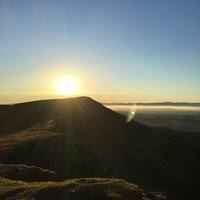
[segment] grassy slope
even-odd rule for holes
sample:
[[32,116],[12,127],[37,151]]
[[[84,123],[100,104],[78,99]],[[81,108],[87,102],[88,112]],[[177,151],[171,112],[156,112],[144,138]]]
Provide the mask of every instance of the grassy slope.
[[8,108],[1,108],[0,117],[4,122],[0,127],[0,131],[2,135],[0,139],[0,159],[6,163],[16,163],[20,164],[24,163],[50,169],[57,172],[61,179],[81,177],[95,177],[104,176],[126,178],[142,186],[151,190],[169,190],[173,192],[185,195],[185,193],[189,195],[198,188],[198,175],[199,163],[198,158],[199,152],[192,148],[196,143],[190,139],[190,143],[187,142],[187,136],[184,134],[184,141],[181,134],[169,131],[154,130],[134,122],[126,123],[124,117],[87,98],[80,98],[68,100],[32,102],[9,107],[9,112],[4,111]]
[[112,179],[92,178],[88,178],[74,179],[61,182],[35,182],[29,183],[17,181],[14,181],[0,177],[0,199],[2,200],[7,199],[11,200],[24,199],[29,200],[33,199],[42,200],[54,200],[52,199],[61,200],[69,200],[89,200],[93,199],[110,200],[145,200],[143,199],[154,200],[165,199],[163,193],[154,193],[146,192],[136,185],[132,184],[120,179]]
[[31,182],[34,181],[44,181],[57,180],[57,176],[55,172],[45,169],[40,168],[35,166],[19,165],[15,164],[0,164],[0,177],[4,177],[9,179],[16,180]]

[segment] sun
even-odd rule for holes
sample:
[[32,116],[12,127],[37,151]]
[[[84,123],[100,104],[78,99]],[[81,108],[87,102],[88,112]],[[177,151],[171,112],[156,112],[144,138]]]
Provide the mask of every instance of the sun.
[[71,78],[65,77],[63,78],[61,78],[57,80],[56,87],[57,93],[60,95],[74,95],[78,93],[78,91],[77,82]]

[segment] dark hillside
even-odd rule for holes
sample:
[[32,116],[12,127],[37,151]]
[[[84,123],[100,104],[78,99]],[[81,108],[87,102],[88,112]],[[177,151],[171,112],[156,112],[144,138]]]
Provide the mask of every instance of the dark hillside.
[[38,200],[74,200],[94,200],[98,199],[105,200],[151,200],[166,200],[166,194],[159,192],[148,192],[136,185],[125,181],[126,180],[117,179],[87,178],[67,180],[62,182],[37,182],[29,183],[17,181],[14,181],[0,177],[0,199],[3,200],[9,199],[11,200],[22,199],[31,200],[35,199]]
[[0,106],[0,118],[1,122],[0,129],[0,159],[3,163],[31,165],[51,170],[56,172],[59,179],[87,177],[111,177],[124,178],[134,182],[149,190],[160,190],[167,191],[187,197],[187,195],[195,194],[196,189],[199,187],[198,175],[199,177],[199,152],[195,140],[192,140],[193,134],[182,133],[163,129],[154,129],[140,124],[134,121],[127,122],[124,116],[114,112],[88,97],[80,97],[60,100],[47,100],[31,102],[7,106]]

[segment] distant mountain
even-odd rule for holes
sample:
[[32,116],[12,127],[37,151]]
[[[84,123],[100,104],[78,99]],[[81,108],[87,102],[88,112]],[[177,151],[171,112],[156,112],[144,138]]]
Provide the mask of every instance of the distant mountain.
[[[166,191],[183,199],[187,199],[196,193],[199,187],[199,180],[198,176],[200,167],[199,155],[200,149],[199,145],[200,139],[200,135],[193,133],[185,133],[172,131],[165,129],[158,129],[150,128],[134,121],[127,122],[126,117],[111,110],[105,107],[101,104],[88,97],[79,97],[66,99],[37,101],[12,105],[5,105],[0,106],[0,161],[5,165],[9,164],[31,166],[36,166],[32,169],[38,173],[42,173],[40,169],[47,169],[46,173],[56,173],[56,180],[61,180],[85,177],[113,177],[126,179],[134,182],[147,190],[156,191]],[[13,180],[23,180],[19,174],[19,178],[13,175]],[[26,179],[27,179],[26,173],[23,173]],[[8,178],[12,178],[9,173]],[[51,180],[55,180],[54,175]]]
[[131,103],[130,101],[130,103],[114,102],[112,103],[102,103],[105,105],[135,105],[150,106],[189,106],[196,107],[200,107],[200,103],[182,102],[161,102],[145,103],[139,103],[141,102],[135,103]]

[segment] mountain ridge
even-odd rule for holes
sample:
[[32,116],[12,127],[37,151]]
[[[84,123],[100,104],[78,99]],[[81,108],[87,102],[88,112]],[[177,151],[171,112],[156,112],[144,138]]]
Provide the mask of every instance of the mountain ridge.
[[3,164],[22,164],[40,167],[53,171],[58,175],[58,179],[61,180],[84,177],[110,177],[123,178],[127,180],[132,181],[148,190],[166,191],[187,197],[198,188],[198,180],[197,175],[200,164],[198,160],[199,153],[198,141],[200,141],[198,135],[194,135],[189,138],[195,138],[195,142],[190,143],[188,139],[188,134],[175,131],[149,128],[133,120],[127,122],[126,117],[111,110],[90,98],[83,97],[65,99],[37,101],[13,105],[6,107],[0,107],[0,121],[2,122],[0,126],[0,159]]

